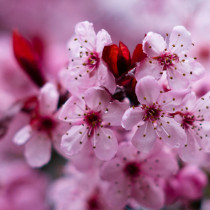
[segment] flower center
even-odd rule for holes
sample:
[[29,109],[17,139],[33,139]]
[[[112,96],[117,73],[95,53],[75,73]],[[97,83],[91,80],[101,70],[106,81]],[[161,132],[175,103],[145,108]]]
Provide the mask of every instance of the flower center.
[[89,112],[85,114],[85,116],[84,120],[89,126],[93,128],[98,127],[101,123],[101,119],[100,110],[99,112],[89,111]]
[[55,120],[51,118],[48,116],[37,116],[37,117],[32,119],[30,123],[32,126],[38,130],[47,132],[51,132],[56,126],[56,124]]
[[55,123],[54,120],[53,120],[49,117],[45,117],[41,119],[41,127],[45,130],[51,130],[55,127]]
[[175,63],[179,62],[179,57],[175,54],[171,54],[168,52],[165,53],[160,56],[154,58],[160,63],[160,65],[164,66],[163,67],[163,70],[167,70],[170,67],[174,66]]
[[139,176],[140,174],[140,168],[139,163],[135,162],[130,162],[126,164],[124,168],[124,170],[123,170],[126,175],[127,176],[131,178],[135,178]]
[[194,116],[195,115],[190,114],[192,113],[186,113],[188,114],[183,114],[182,117],[182,124],[181,124],[184,129],[188,129],[190,126],[194,126],[194,123],[196,120]]
[[158,105],[147,106],[144,104],[143,103],[142,108],[145,112],[145,114],[143,118],[144,122],[145,121],[149,119],[152,121],[155,121],[159,119],[161,110],[160,109]]
[[98,67],[99,59],[98,54],[96,53],[92,53],[94,52],[90,53],[90,55],[87,61],[87,63],[88,67],[92,68],[96,67],[97,68]]
[[93,195],[93,196],[89,198],[87,202],[87,206],[88,208],[86,209],[91,210],[100,210],[101,208],[101,204],[97,195]]

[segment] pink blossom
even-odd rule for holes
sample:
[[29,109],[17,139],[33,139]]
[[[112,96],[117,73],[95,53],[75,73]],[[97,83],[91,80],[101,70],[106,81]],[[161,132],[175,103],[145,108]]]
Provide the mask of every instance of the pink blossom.
[[173,115],[177,121],[181,124],[184,129],[187,136],[187,141],[178,151],[181,158],[185,161],[192,163],[196,163],[198,159],[202,152],[209,152],[210,150],[210,143],[209,139],[210,133],[210,112],[208,111],[210,107],[210,92],[204,95],[204,96],[197,100],[195,94],[192,93],[186,96],[183,103],[184,105],[178,109],[177,110]]
[[131,144],[127,143],[121,143],[116,157],[112,160],[105,163],[101,170],[101,177],[111,183],[107,193],[107,197],[110,204],[114,207],[121,207],[126,204],[129,198],[135,199],[139,204],[148,208],[157,209],[161,208],[164,203],[164,196],[163,189],[159,185],[159,181],[177,172],[178,167],[175,159],[173,155],[167,150],[159,145],[153,150],[150,154],[146,155],[136,150]]
[[51,155],[51,148],[53,137],[53,133],[57,126],[57,122],[55,118],[54,113],[57,108],[58,98],[59,96],[55,86],[51,83],[47,83],[40,91],[38,101],[35,100],[35,104],[37,104],[32,112],[31,116],[30,123],[17,132],[13,140],[17,145],[21,145],[25,144],[25,150],[24,154],[28,163],[34,167],[38,167],[42,166],[47,163],[50,159]]
[[27,209],[35,210],[39,209],[40,210],[45,210],[50,209],[46,201],[46,192],[48,185],[48,181],[47,177],[43,174],[39,172],[32,169],[25,164],[25,162],[19,160],[11,161],[5,160],[1,160],[0,177],[0,186],[1,184],[0,193],[0,209],[5,210],[29,210]]
[[163,141],[169,145],[173,147],[179,147],[186,143],[186,136],[184,131],[180,124],[175,121],[168,113],[175,112],[176,108],[181,102],[182,98],[185,96],[186,92],[174,92],[170,91],[166,93],[163,92],[160,85],[158,83],[153,77],[148,76],[139,80],[136,87],[136,94],[141,106],[136,107],[132,107],[127,110],[124,115],[122,120],[122,124],[125,129],[131,129],[137,125],[137,129],[132,139],[132,142],[140,151],[147,152],[154,146],[154,142],[157,138]]
[[107,199],[104,193],[107,186],[105,182],[101,180],[96,169],[85,173],[81,173],[77,171],[72,167],[69,167],[67,172],[71,174],[66,174],[65,177],[59,179],[54,182],[50,190],[49,197],[53,204],[55,210],[63,210],[61,209],[70,210],[121,210],[118,208],[110,208],[107,203]]
[[76,154],[81,151],[86,143],[91,143],[94,150],[95,154],[99,159],[106,160],[110,159],[114,156],[117,151],[117,139],[115,135],[112,130],[111,131],[112,126],[119,126],[121,123],[121,119],[124,112],[128,106],[127,103],[123,103],[116,101],[111,102],[111,96],[104,90],[100,88],[90,88],[84,93],[84,97],[80,98],[73,96],[65,103],[61,111],[60,115],[60,119],[67,122],[71,124],[72,126],[69,131],[68,131],[63,135],[61,145],[64,150],[66,154],[71,155],[69,156]]
[[157,33],[149,32],[146,36],[143,41],[143,51],[147,54],[148,58],[143,62],[142,62],[137,69],[136,74],[137,79],[141,78],[147,75],[152,75],[157,79],[159,79],[165,70],[167,73],[167,79],[170,87],[178,89],[185,88],[189,85],[190,81],[195,81],[201,78],[204,72],[202,65],[195,61],[195,59],[188,57],[187,53],[192,45],[191,36],[190,32],[186,30],[186,28],[182,26],[177,26],[173,28],[173,29],[171,34],[169,38],[169,43],[167,44],[163,37]]
[[176,176],[170,177],[167,181],[165,188],[166,196],[166,204],[170,204],[174,202],[179,199],[186,202],[186,201],[199,199],[202,196],[204,187],[207,185],[207,178],[204,172],[197,167],[193,165],[187,165],[180,170]]
[[93,24],[88,22],[89,21],[85,21],[77,24],[75,28],[75,35],[69,42],[68,47],[70,54],[70,63],[68,68],[61,73],[61,81],[68,90],[74,95],[81,94],[90,87],[97,86],[101,86],[106,87],[109,91],[113,93],[116,87],[114,77],[104,64],[101,58],[103,49],[105,45],[111,44],[111,39],[108,33],[103,29],[96,34],[93,27]]

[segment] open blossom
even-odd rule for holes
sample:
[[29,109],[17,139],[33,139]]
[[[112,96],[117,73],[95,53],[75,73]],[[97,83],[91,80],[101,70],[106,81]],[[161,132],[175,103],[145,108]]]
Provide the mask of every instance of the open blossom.
[[96,86],[101,86],[106,88],[113,93],[116,87],[114,77],[104,64],[102,60],[102,52],[105,45],[111,44],[111,39],[108,33],[103,29],[96,34],[93,27],[93,24],[88,22],[89,21],[85,21],[77,24],[75,28],[75,36],[69,41],[68,47],[70,54],[70,63],[67,69],[61,73],[61,80],[65,87],[74,95],[82,94],[85,90],[91,87]]
[[150,154],[146,155],[140,152],[134,147],[129,143],[122,143],[119,148],[116,158],[105,163],[101,170],[101,177],[111,183],[109,189],[108,187],[107,196],[108,200],[111,206],[116,207],[122,206],[126,204],[129,199],[135,199],[139,204],[148,208],[157,209],[161,208],[164,203],[164,195],[163,190],[159,184],[160,180],[168,177],[176,172],[178,168],[175,157],[167,150],[162,145],[158,145]]
[[58,99],[59,95],[55,86],[51,83],[48,83],[40,90],[40,94],[37,100],[36,97],[33,102],[36,104],[34,109],[31,114],[30,123],[17,132],[13,140],[17,145],[21,145],[25,144],[25,156],[27,161],[31,166],[35,167],[39,167],[45,164],[50,160],[51,154],[51,147],[54,133],[56,129],[58,122],[55,118],[54,113],[57,109]]
[[90,88],[85,92],[84,97],[80,98],[73,96],[65,103],[61,111],[60,115],[60,119],[67,122],[71,124],[72,126],[69,131],[68,131],[63,135],[61,145],[67,154],[73,155],[81,151],[85,143],[91,143],[92,146],[96,155],[99,159],[106,160],[110,159],[116,154],[118,145],[116,137],[112,130],[111,131],[112,126],[119,126],[121,123],[122,116],[127,107],[128,107],[126,103],[121,103],[117,101],[110,102],[112,97],[104,90],[100,88]]
[[124,115],[122,120],[122,124],[125,129],[132,129],[137,124],[137,129],[132,139],[132,143],[141,151],[146,152],[150,150],[153,146],[154,142],[157,138],[164,141],[164,142],[173,147],[179,147],[186,143],[186,136],[184,131],[180,124],[175,121],[168,113],[175,112],[176,106],[180,104],[183,97],[185,96],[186,92],[179,93],[170,91],[165,93],[162,91],[161,87],[155,79],[151,76],[147,76],[138,81],[136,88],[136,94],[141,106],[136,107],[132,107],[127,110]]
[[194,163],[198,162],[195,160],[198,159],[202,152],[209,152],[210,150],[210,142],[209,138],[210,134],[210,111],[209,113],[210,105],[210,92],[204,95],[204,96],[197,100],[195,95],[192,93],[186,96],[187,97],[183,100],[185,105],[181,108],[179,109],[173,114],[175,119],[179,122],[180,122],[187,135],[187,140],[186,144],[181,147],[178,151],[180,156],[183,160],[189,162]]
[[190,81],[194,81],[200,79],[204,72],[204,69],[201,64],[195,61],[195,58],[190,58],[187,54],[191,46],[192,46],[191,35],[183,26],[177,26],[173,28],[173,29],[171,34],[169,38],[169,43],[167,44],[163,37],[157,33],[151,32],[147,33],[147,34],[143,41],[143,51],[147,54],[148,58],[141,63],[137,69],[136,74],[137,79],[141,78],[147,75],[151,75],[158,79],[159,79],[165,70],[167,74],[167,79],[170,87],[178,89],[185,88],[188,86]]

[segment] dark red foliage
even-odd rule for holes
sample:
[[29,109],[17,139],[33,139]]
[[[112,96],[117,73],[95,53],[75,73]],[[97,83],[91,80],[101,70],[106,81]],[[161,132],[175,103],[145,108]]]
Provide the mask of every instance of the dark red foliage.
[[117,67],[119,76],[120,76],[126,73],[131,69],[132,69],[131,62],[130,53],[126,45],[125,45],[121,42],[119,42],[119,50],[118,54]]
[[135,65],[136,63],[141,61],[147,57],[147,55],[143,52],[142,45],[143,44],[137,44],[136,48],[135,48],[132,56],[132,60],[131,61],[132,65]]
[[44,85],[45,81],[45,79],[43,75],[42,74],[39,63],[39,55],[31,44],[16,30],[13,33],[13,48],[15,57],[17,61],[21,67],[24,71],[36,85],[40,87]]
[[[142,61],[146,56],[142,49],[142,45],[138,44],[135,49],[131,58],[129,50],[125,44],[121,42],[119,42],[119,48],[116,44],[108,45],[110,46],[105,46],[103,52],[102,57],[106,64],[107,64],[108,68],[116,78],[116,82],[119,86],[123,86],[125,94],[134,104],[133,105],[137,104],[139,102],[138,101],[135,94],[135,89],[136,81],[133,73],[136,66],[136,63]],[[120,97],[121,96],[125,95],[123,93],[120,93]],[[117,98],[119,95],[119,91],[118,89]]]
[[117,79],[128,73],[130,71],[136,66],[136,63],[142,61],[145,57],[146,59],[146,54],[144,53],[142,49],[142,45],[140,44],[137,45],[133,53],[132,58],[131,59],[130,53],[127,47],[124,43],[120,42],[119,43],[119,47],[115,44],[107,46],[105,46],[103,52],[102,57],[103,59],[106,63],[110,71],[112,72],[116,79]]
[[116,78],[119,77],[118,68],[117,69],[117,64],[119,49],[117,45],[113,44],[113,45],[106,46],[104,47],[102,57],[104,61],[105,61],[109,68],[109,69],[113,74]]

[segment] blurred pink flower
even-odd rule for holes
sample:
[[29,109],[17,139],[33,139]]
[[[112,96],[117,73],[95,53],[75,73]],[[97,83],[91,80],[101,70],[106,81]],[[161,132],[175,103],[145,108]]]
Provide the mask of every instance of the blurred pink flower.
[[48,185],[48,181],[47,177],[43,174],[30,168],[23,162],[19,160],[14,161],[10,161],[2,160],[0,170],[0,186],[1,184],[0,193],[0,209],[5,210],[29,210],[27,209],[35,210],[39,209],[40,210],[48,210],[50,209],[46,201],[46,192]]
[[47,163],[50,159],[51,155],[51,146],[53,142],[55,136],[53,136],[56,131],[56,128],[58,123],[54,115],[57,108],[58,103],[59,95],[55,86],[51,83],[47,83],[40,89],[40,93],[38,98],[38,102],[35,97],[34,103],[36,104],[35,108],[32,112],[31,116],[30,123],[17,132],[13,140],[17,145],[21,145],[25,144],[25,151],[24,153],[27,161],[30,165],[34,167],[38,167],[42,166]]
[[207,184],[207,177],[205,173],[196,166],[192,165],[187,165],[180,170],[176,176],[172,177],[167,180],[165,188],[166,198],[166,204],[170,204],[180,199],[183,201],[195,200],[201,198],[203,194],[203,190],[204,188]]
[[107,186],[103,181],[99,178],[97,170],[92,170],[88,172],[84,173],[80,173],[71,167],[67,171],[71,174],[66,174],[65,177],[59,179],[54,182],[49,193],[49,197],[54,205],[54,210],[73,210],[71,209],[78,210],[120,210],[120,208],[111,208],[107,203],[107,199],[104,193]]
[[167,150],[160,145],[157,146],[150,154],[146,155],[136,150],[131,144],[127,143],[121,143],[118,150],[117,157],[105,163],[101,170],[101,177],[111,183],[109,188],[108,188],[106,196],[110,205],[114,207],[122,207],[125,205],[129,198],[135,199],[139,204],[148,208],[154,209],[158,209],[162,207],[164,203],[164,195],[163,190],[161,186],[159,186],[159,181],[170,176],[170,175],[175,174],[178,168],[176,160],[174,156]]

